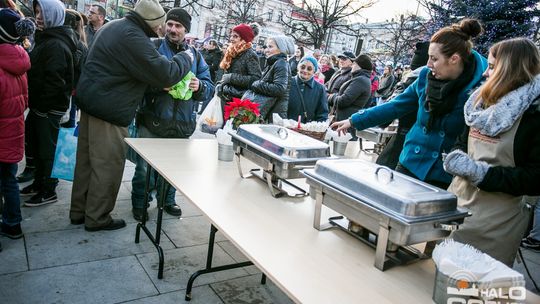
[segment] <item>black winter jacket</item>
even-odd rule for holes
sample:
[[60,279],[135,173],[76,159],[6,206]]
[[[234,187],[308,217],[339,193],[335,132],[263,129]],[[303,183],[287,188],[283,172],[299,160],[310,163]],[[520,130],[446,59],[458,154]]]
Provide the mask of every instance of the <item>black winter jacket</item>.
[[371,96],[371,84],[370,77],[371,71],[360,69],[352,73],[352,78],[341,86],[338,93],[330,95],[329,99],[329,105],[337,107],[337,121],[346,119],[364,107],[368,102]]
[[36,31],[35,38],[35,46],[30,53],[31,64],[31,68],[28,73],[29,101],[29,107],[42,113],[46,113],[50,112],[57,115],[63,115],[69,106],[71,93],[74,86],[74,73],[73,54],[76,53],[77,47],[76,37],[74,32],[70,27],[59,27],[49,28],[42,31]]
[[254,82],[251,87],[252,91],[258,94],[271,97],[275,97],[276,101],[273,105],[269,104],[261,104],[260,110],[262,119],[271,121],[272,113],[278,113],[283,118],[287,118],[288,102],[291,83],[291,77],[290,68],[288,63],[286,54],[281,53],[272,56],[267,59],[267,65],[264,71],[261,79]]
[[202,54],[207,65],[208,65],[212,81],[215,83],[216,81],[216,76],[217,72],[219,69],[219,65],[223,57],[223,52],[219,49],[215,48],[217,49],[203,51]]
[[123,18],[109,22],[99,30],[89,50],[88,56],[77,87],[78,105],[81,110],[93,116],[119,126],[127,127],[135,117],[136,110],[148,85],[155,87],[170,87],[179,82],[190,70],[192,63],[190,56],[183,52],[176,55],[170,61],[161,55],[156,49],[154,43],[148,38],[157,36],[142,19],[135,12],[130,12]]
[[230,67],[222,73],[224,74],[232,74],[229,82],[223,84],[221,96],[228,102],[233,97],[241,98],[245,91],[249,89],[253,83],[261,78],[261,69],[259,65],[259,60],[257,55],[253,49],[247,49],[232,60]]

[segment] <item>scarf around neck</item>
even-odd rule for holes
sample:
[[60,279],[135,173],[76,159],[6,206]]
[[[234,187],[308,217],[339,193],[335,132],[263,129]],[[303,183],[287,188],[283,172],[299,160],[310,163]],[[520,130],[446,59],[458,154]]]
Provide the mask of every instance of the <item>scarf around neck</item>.
[[462,89],[472,80],[476,65],[476,63],[472,54],[467,61],[471,64],[465,64],[462,74],[453,80],[443,80],[437,79],[430,73],[428,73],[428,78],[426,90],[426,99],[424,105],[425,109],[429,112],[429,119],[426,127],[429,129],[433,126],[433,121],[437,118],[441,117],[451,112],[458,100],[458,96]]
[[238,55],[246,50],[250,49],[252,47],[252,43],[250,42],[246,42],[242,40],[238,44],[232,45],[229,46],[225,52],[224,56],[222,60],[219,65],[221,69],[225,70],[229,69],[233,59],[237,57]]
[[476,90],[469,98],[465,104],[464,111],[465,123],[472,128],[478,129],[481,134],[493,137],[510,129],[523,114],[533,105],[539,106],[540,102],[540,75],[536,75],[532,81],[508,93],[499,99],[496,104],[484,109],[482,100],[478,97],[480,93],[480,89]]

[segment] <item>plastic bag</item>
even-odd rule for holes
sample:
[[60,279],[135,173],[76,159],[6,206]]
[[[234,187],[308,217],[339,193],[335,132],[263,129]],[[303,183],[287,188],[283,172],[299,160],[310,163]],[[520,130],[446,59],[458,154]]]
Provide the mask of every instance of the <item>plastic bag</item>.
[[174,99],[179,100],[190,100],[192,97],[193,92],[189,89],[189,85],[191,81],[191,79],[196,76],[193,72],[189,71],[187,75],[178,83],[176,84],[169,90],[168,94],[170,94]]
[[221,105],[221,99],[216,94],[211,100],[199,118],[197,125],[197,130],[206,133],[215,134],[223,125],[223,115]]
[[54,162],[51,177],[56,178],[63,179],[69,181],[73,181],[76,162],[77,140],[78,142],[77,131],[79,130],[76,128],[60,128],[57,143]]

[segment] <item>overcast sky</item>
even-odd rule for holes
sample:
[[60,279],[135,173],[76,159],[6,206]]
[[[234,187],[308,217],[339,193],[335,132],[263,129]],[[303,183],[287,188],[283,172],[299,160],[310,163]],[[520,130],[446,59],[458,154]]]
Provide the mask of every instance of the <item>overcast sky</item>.
[[365,23],[365,18],[369,18],[369,22],[377,22],[382,21],[389,20],[401,14],[405,14],[408,12],[415,13],[418,7],[418,15],[426,15],[422,6],[418,6],[418,4],[416,0],[379,0],[376,4],[371,7],[361,11],[361,15],[364,20],[360,20]]

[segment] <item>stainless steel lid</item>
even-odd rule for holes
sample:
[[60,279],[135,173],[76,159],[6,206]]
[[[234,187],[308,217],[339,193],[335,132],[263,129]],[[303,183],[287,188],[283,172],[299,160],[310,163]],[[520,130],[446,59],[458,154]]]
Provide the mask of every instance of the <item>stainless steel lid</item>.
[[303,159],[314,159],[330,157],[330,149],[329,145],[302,134],[283,127],[272,125],[246,124],[239,127],[236,134],[231,134],[233,141],[238,140],[258,149],[275,155],[280,158],[292,160]]
[[320,181],[354,198],[386,211],[405,217],[417,217],[432,216],[456,211],[457,205],[457,199],[455,195],[449,192],[430,185],[408,176],[396,172],[387,168],[359,159],[340,159],[338,160],[319,160],[313,170],[303,170],[306,176]]

